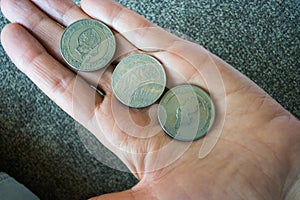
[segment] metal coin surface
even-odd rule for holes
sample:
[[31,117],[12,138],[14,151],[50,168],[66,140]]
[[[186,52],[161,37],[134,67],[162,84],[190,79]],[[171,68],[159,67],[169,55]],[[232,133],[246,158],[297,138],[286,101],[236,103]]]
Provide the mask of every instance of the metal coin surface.
[[108,65],[112,59],[115,53],[116,47],[116,43],[114,35],[108,27],[102,23],[96,20],[88,19],[84,19],[75,22],[66,28],[61,39],[60,47],[62,55],[66,62],[72,67],[77,70],[82,71],[94,71],[102,68]]
[[128,106],[134,108],[141,108],[146,107],[156,102],[160,97],[165,90],[166,80],[166,75],[164,70],[162,66],[159,61],[152,57],[146,54],[135,54],[127,57],[122,60],[116,67],[113,73],[112,78],[112,88],[115,95],[119,101]]
[[184,141],[193,141],[198,139],[204,136],[211,128],[213,124],[215,117],[215,110],[214,105],[209,95],[199,87],[191,85],[181,85],[175,87],[171,89],[165,94],[160,102],[158,109],[158,116],[159,122],[162,127],[167,134],[173,138],[177,140]]

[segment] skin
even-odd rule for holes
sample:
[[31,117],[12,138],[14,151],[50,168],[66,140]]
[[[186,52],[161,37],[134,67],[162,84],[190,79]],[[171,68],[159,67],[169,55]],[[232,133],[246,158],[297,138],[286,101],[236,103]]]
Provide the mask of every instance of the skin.
[[[137,14],[110,0],[82,0],[80,8],[68,0],[31,0],[1,0],[1,9],[5,16],[12,22],[2,30],[1,39],[3,46],[13,62],[23,72],[46,94],[59,106],[93,133],[105,145],[121,159],[140,181],[137,185],[127,191],[95,197],[95,199],[143,199],[147,200],[188,199],[283,199],[295,182],[300,171],[300,122],[254,83],[226,63],[197,44],[182,40],[166,32]],[[102,21],[113,29],[116,36],[118,48],[114,65],[131,52],[146,53],[155,57],[163,64],[168,78],[167,88],[186,83],[197,85],[209,91],[216,106],[217,117],[214,127],[206,137],[192,143],[173,141],[161,130],[155,116],[157,104],[145,109],[129,109],[114,99],[111,87],[112,66],[92,73],[76,73],[67,66],[60,54],[59,43],[64,28],[77,20],[90,17]],[[89,86],[93,85],[106,93],[104,98]],[[129,118],[138,126],[126,126]],[[170,143],[166,151],[161,150]],[[129,111],[125,115],[123,111]]]

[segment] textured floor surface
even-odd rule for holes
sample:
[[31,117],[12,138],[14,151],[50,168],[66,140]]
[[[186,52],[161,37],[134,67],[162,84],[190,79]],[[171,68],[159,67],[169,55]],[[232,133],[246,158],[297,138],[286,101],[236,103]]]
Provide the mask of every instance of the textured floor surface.
[[[102,163],[113,163],[126,169],[112,154],[99,144],[82,128],[52,102],[27,78],[12,64],[0,46],[0,102],[0,171],[6,172],[25,185],[42,199],[85,199],[92,196],[110,192],[123,190],[135,184],[136,180],[131,174],[111,169]],[[249,77],[297,117],[300,118],[300,5],[299,0],[270,0],[266,1],[258,0],[249,1],[229,0],[220,1],[216,0],[119,0],[122,4],[134,10],[166,29],[201,44]],[[93,151],[98,152],[98,156],[104,159],[101,162],[88,152],[82,142],[82,137],[98,145]],[[0,19],[1,30],[7,22],[1,14]]]

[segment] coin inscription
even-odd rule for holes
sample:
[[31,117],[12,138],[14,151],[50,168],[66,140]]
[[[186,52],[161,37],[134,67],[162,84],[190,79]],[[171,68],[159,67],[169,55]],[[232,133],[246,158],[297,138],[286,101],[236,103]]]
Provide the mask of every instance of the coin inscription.
[[207,93],[200,88],[196,86],[190,85],[181,85],[171,89],[165,94],[160,102],[158,109],[158,116],[160,124],[166,133],[173,138],[182,141],[193,141],[198,139],[204,136],[211,128],[213,124],[215,117],[215,112],[214,105],[211,99]]
[[112,78],[112,85],[113,91],[118,100],[119,100],[124,104],[130,107],[137,108],[141,108],[146,107],[156,102],[162,94],[165,89],[166,81],[166,75],[164,70],[162,66],[156,59],[151,56],[144,54],[135,54],[129,56],[125,58],[118,64],[113,73]]
[[112,59],[115,53],[116,47],[116,42],[113,34],[109,28],[105,25],[97,20],[88,19],[84,19],[75,22],[66,28],[61,39],[61,43],[60,46],[62,55],[65,60],[69,65],[77,70],[84,71],[94,71],[102,68],[108,65]]

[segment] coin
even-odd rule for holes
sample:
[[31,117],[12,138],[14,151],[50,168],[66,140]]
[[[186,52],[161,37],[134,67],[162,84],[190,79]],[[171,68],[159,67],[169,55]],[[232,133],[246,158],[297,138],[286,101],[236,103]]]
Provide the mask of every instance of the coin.
[[171,89],[165,94],[160,102],[158,109],[158,116],[159,122],[163,129],[168,135],[177,140],[184,141],[193,141],[198,139],[204,136],[211,128],[213,124],[215,117],[215,110],[214,105],[209,95],[205,91],[200,88],[196,86],[190,85],[181,85],[175,87]]
[[141,108],[146,107],[156,102],[161,96],[165,89],[166,81],[166,75],[164,70],[162,66],[159,61],[152,57],[146,54],[135,54],[127,57],[122,60],[116,67],[113,73],[112,78],[112,88],[115,95],[119,101],[126,105],[130,107],[137,108]]
[[62,56],[68,64],[72,67],[77,70],[84,71],[94,71],[102,68],[108,65],[112,59],[114,55],[116,48],[116,42],[113,34],[109,28],[105,25],[97,20],[88,19],[84,19],[75,22],[66,28],[61,39],[60,47]]

